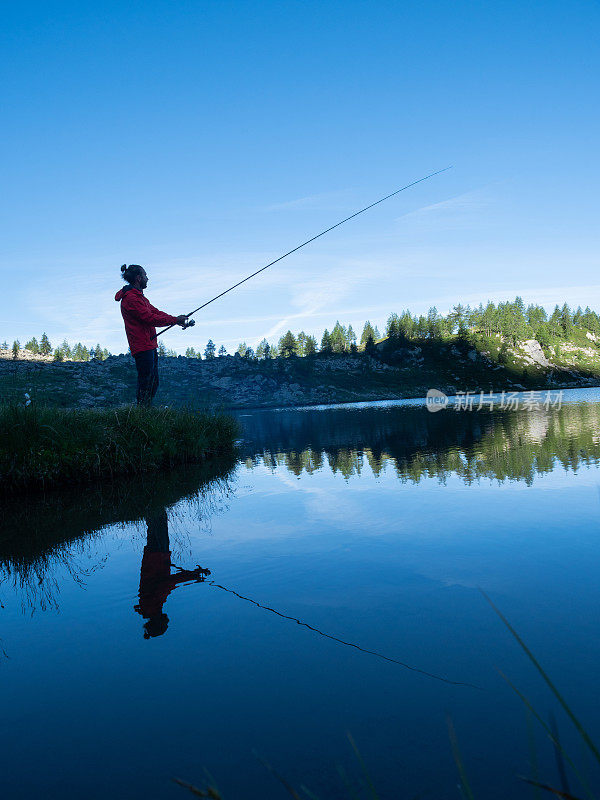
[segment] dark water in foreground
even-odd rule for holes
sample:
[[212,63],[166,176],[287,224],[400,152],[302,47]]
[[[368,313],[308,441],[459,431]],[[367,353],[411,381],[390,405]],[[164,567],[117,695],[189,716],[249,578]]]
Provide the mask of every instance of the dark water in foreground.
[[[352,733],[381,798],[460,798],[446,721],[450,715],[476,798],[530,798],[534,793],[516,777],[532,775],[530,738],[524,706],[498,673],[499,668],[528,697],[545,721],[554,712],[564,746],[598,793],[599,774],[538,674],[477,589],[485,589],[524,638],[598,743],[600,739],[599,656],[600,391],[566,392],[567,405],[547,412],[429,412],[415,405],[252,413],[242,417],[246,432],[239,460],[112,487],[98,487],[5,505],[0,524],[0,673],[0,792],[6,798],[184,798],[192,795],[171,783],[174,776],[202,786],[207,769],[227,800],[290,796],[259,759],[264,759],[294,787],[306,786],[321,799],[350,797],[337,769],[341,765],[360,792],[361,769],[345,734]],[[537,722],[532,744],[541,781],[560,786],[553,749]],[[570,772],[571,792],[584,795]]]

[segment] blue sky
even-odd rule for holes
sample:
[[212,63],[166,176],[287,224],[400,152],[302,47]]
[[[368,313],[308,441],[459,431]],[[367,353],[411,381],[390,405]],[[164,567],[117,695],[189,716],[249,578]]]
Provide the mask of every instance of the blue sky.
[[282,262],[200,313],[195,329],[170,333],[167,344],[180,352],[211,339],[232,351],[242,339],[253,345],[264,336],[275,340],[288,328],[320,334],[337,319],[358,329],[367,317],[381,327],[391,311],[425,312],[432,304],[445,313],[456,301],[476,303],[522,295],[526,302],[588,304],[600,311],[597,144],[600,6],[594,2],[260,2],[26,3],[5,8],[0,32],[3,148],[0,260],[2,287],[0,338],[25,340],[46,330],[52,341],[100,342],[116,353],[127,348],[116,302],[120,263],[143,263],[149,274],[148,299],[169,313],[184,313],[325,227],[402,185],[453,163],[454,168],[388,201]]

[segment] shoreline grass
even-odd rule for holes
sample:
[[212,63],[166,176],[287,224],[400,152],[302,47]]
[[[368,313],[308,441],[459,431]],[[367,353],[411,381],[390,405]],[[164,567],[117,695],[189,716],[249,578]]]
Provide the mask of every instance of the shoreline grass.
[[34,405],[7,404],[0,406],[0,495],[9,492],[42,489],[59,486],[79,484],[101,479],[135,475],[185,464],[200,463],[215,454],[232,450],[239,431],[237,421],[225,414],[198,412],[185,409],[129,407],[102,410],[64,409]]

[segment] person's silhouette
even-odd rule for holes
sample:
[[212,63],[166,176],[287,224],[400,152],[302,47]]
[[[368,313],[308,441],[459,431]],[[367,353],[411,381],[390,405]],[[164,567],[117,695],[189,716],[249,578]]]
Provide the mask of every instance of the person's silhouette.
[[[185,570],[171,563],[167,514],[164,508],[159,512],[146,518],[147,530],[147,543],[144,549],[140,572],[139,603],[133,607],[146,621],[144,625],[144,639],[156,637],[165,633],[168,627],[169,618],[163,611],[163,606],[169,594],[178,584],[193,580],[197,582],[204,581],[211,571],[207,569],[203,569],[199,566],[193,570]],[[171,566],[179,571],[171,575]]]

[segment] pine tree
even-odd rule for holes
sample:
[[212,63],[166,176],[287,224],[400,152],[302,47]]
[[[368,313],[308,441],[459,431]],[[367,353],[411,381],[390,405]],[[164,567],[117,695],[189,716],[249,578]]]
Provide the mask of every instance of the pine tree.
[[515,325],[516,335],[519,341],[523,341],[532,337],[533,332],[527,320],[525,308],[522,298],[521,299],[518,295],[511,307],[511,310],[515,319]]
[[301,357],[305,356],[305,347],[306,343],[307,335],[303,330],[296,336],[297,348],[297,355]]
[[242,357],[244,356],[247,349],[247,345],[246,342],[242,342],[238,347],[236,352]]
[[[491,337],[496,332],[502,329],[501,321],[502,311],[499,313],[494,303],[488,302],[486,306],[482,311],[481,316],[481,325],[483,332],[486,336]],[[510,322],[506,324],[510,327]]]
[[356,348],[357,337],[351,325],[349,325],[347,332],[347,340],[349,349]]
[[219,357],[222,357],[228,354],[226,349],[222,344],[218,352]]
[[364,351],[367,353],[372,353],[375,348],[375,341],[373,335],[369,333],[365,342],[364,347]]
[[157,351],[159,357],[166,357],[167,353],[167,350],[165,345],[163,341],[160,341],[158,345]]
[[390,338],[397,338],[400,334],[399,318],[396,313],[392,313],[389,317],[386,324],[386,336]]
[[600,319],[596,313],[594,312],[587,306],[581,317],[581,325],[589,330],[593,333],[597,334],[600,333]]
[[208,360],[215,358],[215,352],[216,348],[214,342],[210,339],[209,339],[205,348],[204,354],[204,358]]
[[323,353],[328,354],[332,352],[331,335],[326,328],[322,336],[320,350]]
[[525,317],[529,326],[531,327],[534,337],[538,340],[538,333],[545,325],[547,329],[547,313],[543,307],[536,305],[530,304],[526,311]]
[[254,350],[250,347],[248,347],[245,352],[244,357],[246,359],[251,360],[255,359],[255,355]]
[[563,331],[561,323],[561,311],[557,304],[549,320],[549,329],[551,337],[558,337],[562,335]]
[[428,338],[436,340],[441,338],[442,329],[440,319],[436,308],[435,306],[429,309],[427,317],[427,332]]
[[427,319],[422,315],[416,320],[415,329],[415,334],[417,338],[423,339],[427,337],[428,333],[428,326]]
[[304,354],[306,358],[315,354],[317,350],[317,341],[313,335],[308,335],[305,341],[304,346]]
[[93,352],[93,357],[99,360],[103,360],[103,352],[100,344],[98,342]]
[[66,339],[67,338],[65,338],[60,348],[62,352],[64,359],[71,359],[72,357],[72,352],[70,347]]
[[571,338],[573,330],[573,321],[570,309],[566,302],[565,302],[561,310],[560,315],[560,320],[563,331],[566,338]]
[[[455,328],[459,331],[464,327],[466,314],[465,313],[465,309],[463,305],[459,303],[460,304],[454,306],[452,310],[448,315],[448,319],[450,326],[450,332],[454,334]],[[458,334],[460,337],[460,332]]]
[[50,342],[45,332],[44,332],[40,341],[40,346],[39,350],[41,355],[48,356],[52,351],[52,347]]
[[547,322],[541,322],[538,326],[535,332],[534,337],[539,343],[542,348],[545,349],[549,347],[551,343],[552,337],[550,331],[549,326]]
[[338,320],[336,323],[331,333],[330,338],[332,350],[335,353],[345,353],[348,349],[348,341],[347,332],[344,326],[342,326]]
[[105,360],[111,355],[107,348],[104,348],[103,351],[103,360]]
[[268,358],[268,352],[270,349],[267,341],[264,337],[258,345],[256,351],[256,357],[259,359],[264,359]]
[[364,324],[364,325],[360,340],[360,346],[364,348],[369,340],[374,343],[375,337],[375,331],[372,325],[368,319]]
[[196,358],[196,353],[193,347],[189,347],[186,349],[185,356],[188,358]]
[[35,355],[39,353],[39,345],[36,338],[34,336],[30,341],[25,344],[25,349]]
[[19,355],[20,349],[20,344],[19,340],[15,340],[13,343],[12,348],[12,353],[13,359],[17,360]]
[[64,359],[63,353],[61,347],[56,347],[54,351],[54,361],[57,362],[62,362]]
[[2,349],[4,350],[8,350],[9,348],[8,342],[5,340],[2,344]]
[[417,323],[416,319],[411,314],[409,310],[404,310],[397,321],[397,336],[401,341],[416,337],[416,329]]
[[297,355],[297,342],[292,332],[289,330],[279,339],[279,351],[281,355],[286,358]]

